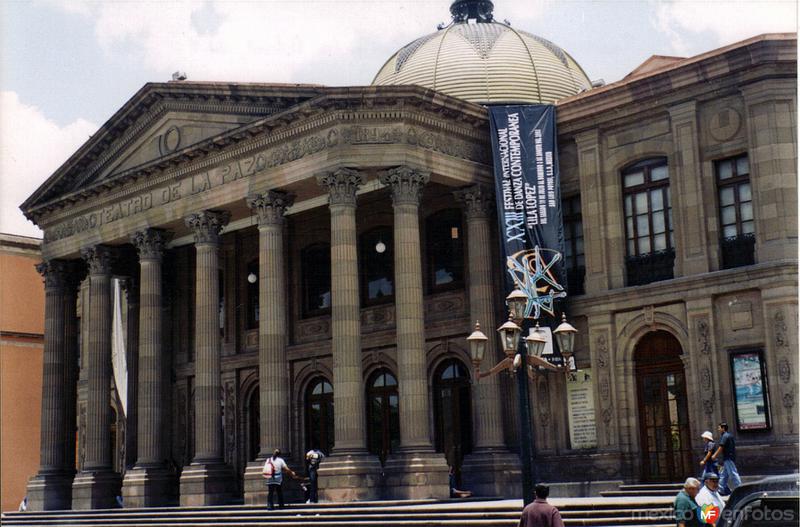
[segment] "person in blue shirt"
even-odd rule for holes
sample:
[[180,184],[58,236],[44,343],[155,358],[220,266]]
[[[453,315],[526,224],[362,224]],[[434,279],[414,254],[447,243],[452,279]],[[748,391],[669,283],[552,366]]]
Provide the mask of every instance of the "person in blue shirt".
[[700,461],[700,465],[703,469],[700,480],[703,481],[711,474],[718,475],[718,470],[717,463],[712,458],[716,448],[716,444],[713,439],[713,434],[709,431],[705,431],[701,436],[704,441],[704,453],[703,457]]
[[726,422],[721,422],[718,429],[721,435],[718,448],[711,459],[716,460],[722,456],[723,470],[720,480],[720,494],[724,496],[728,495],[737,487],[741,484],[741,479],[735,463],[736,457],[735,440],[732,434],[728,430],[728,426]]

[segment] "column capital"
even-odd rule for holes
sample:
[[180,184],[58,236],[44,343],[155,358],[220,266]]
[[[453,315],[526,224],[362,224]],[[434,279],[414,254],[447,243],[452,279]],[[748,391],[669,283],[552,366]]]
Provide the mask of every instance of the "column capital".
[[286,192],[273,190],[270,190],[262,194],[251,194],[246,199],[247,206],[258,216],[258,222],[260,227],[271,225],[282,225],[284,221],[284,216],[287,209],[294,203],[295,195]]
[[331,206],[336,205],[344,205],[355,206],[356,202],[356,193],[359,187],[366,182],[366,177],[363,172],[349,168],[340,168],[332,172],[321,173],[316,176],[319,185],[329,189],[329,203]]
[[77,285],[81,278],[79,266],[76,261],[52,259],[41,262],[35,266],[36,270],[43,276],[46,288],[66,288]]
[[90,275],[107,275],[111,273],[111,266],[116,256],[110,247],[103,245],[95,245],[93,246],[85,247],[81,249],[81,255],[83,259],[87,264]]
[[468,220],[477,219],[488,219],[488,217],[494,202],[494,196],[490,189],[485,185],[478,184],[453,191],[456,201],[462,203]]
[[144,230],[135,232],[131,237],[131,242],[135,247],[139,256],[140,260],[161,260],[163,255],[164,245],[171,236],[170,232],[159,229],[150,228]]
[[392,198],[394,206],[403,205],[419,205],[419,203],[424,185],[428,183],[430,179],[430,173],[426,172],[407,166],[400,166],[384,171],[379,174],[379,180],[385,185],[390,187],[392,191]]
[[220,240],[220,232],[228,223],[230,219],[230,212],[226,211],[207,211],[209,210],[191,214],[185,218],[185,223],[188,228],[192,230],[196,244],[210,244],[217,245]]

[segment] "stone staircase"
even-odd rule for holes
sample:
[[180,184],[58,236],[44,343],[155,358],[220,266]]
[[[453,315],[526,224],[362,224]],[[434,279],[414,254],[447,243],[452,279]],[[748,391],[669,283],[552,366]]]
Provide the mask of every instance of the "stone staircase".
[[[121,527],[169,526],[192,527],[227,527],[236,526],[259,527],[398,527],[402,526],[421,527],[462,526],[487,527],[517,527],[522,506],[521,500],[460,500],[430,501],[423,500],[398,502],[368,502],[341,504],[290,505],[281,510],[269,511],[263,506],[172,507],[141,509],[117,509],[86,511],[10,512],[2,515],[2,526]],[[654,527],[667,527],[675,524],[671,520],[671,498],[640,498],[556,498],[549,500],[560,509],[566,526],[625,527],[649,526]]]
[[662,484],[638,484],[620,485],[618,490],[610,491],[601,491],[600,494],[603,497],[613,498],[634,497],[669,497],[674,498],[683,487],[683,483],[666,483]]

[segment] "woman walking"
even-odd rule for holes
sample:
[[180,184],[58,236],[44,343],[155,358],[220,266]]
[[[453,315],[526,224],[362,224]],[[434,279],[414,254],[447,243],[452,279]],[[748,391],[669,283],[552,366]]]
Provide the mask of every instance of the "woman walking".
[[288,466],[285,461],[280,455],[281,453],[279,449],[275,449],[272,456],[266,460],[261,474],[267,479],[268,493],[268,510],[274,510],[274,496],[277,492],[279,507],[284,509],[284,500],[282,491],[283,475],[284,470],[291,478],[297,479],[296,475]]

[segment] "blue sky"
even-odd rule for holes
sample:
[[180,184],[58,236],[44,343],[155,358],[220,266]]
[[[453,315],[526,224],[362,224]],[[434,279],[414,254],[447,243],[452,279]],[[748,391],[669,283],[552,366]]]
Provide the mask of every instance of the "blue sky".
[[[368,85],[387,57],[412,39],[435,30],[437,23],[449,20],[450,0],[406,1],[374,0],[226,0],[188,1],[5,0],[0,9],[0,232],[39,236],[40,232],[17,211],[17,206],[147,81],[168,81],[175,70],[185,71],[191,80],[321,83],[328,85]],[[513,26],[542,36],[565,48],[583,67],[592,79],[618,80],[653,54],[691,56],[765,32],[797,31],[797,0],[495,0],[495,17],[509,20]]]

